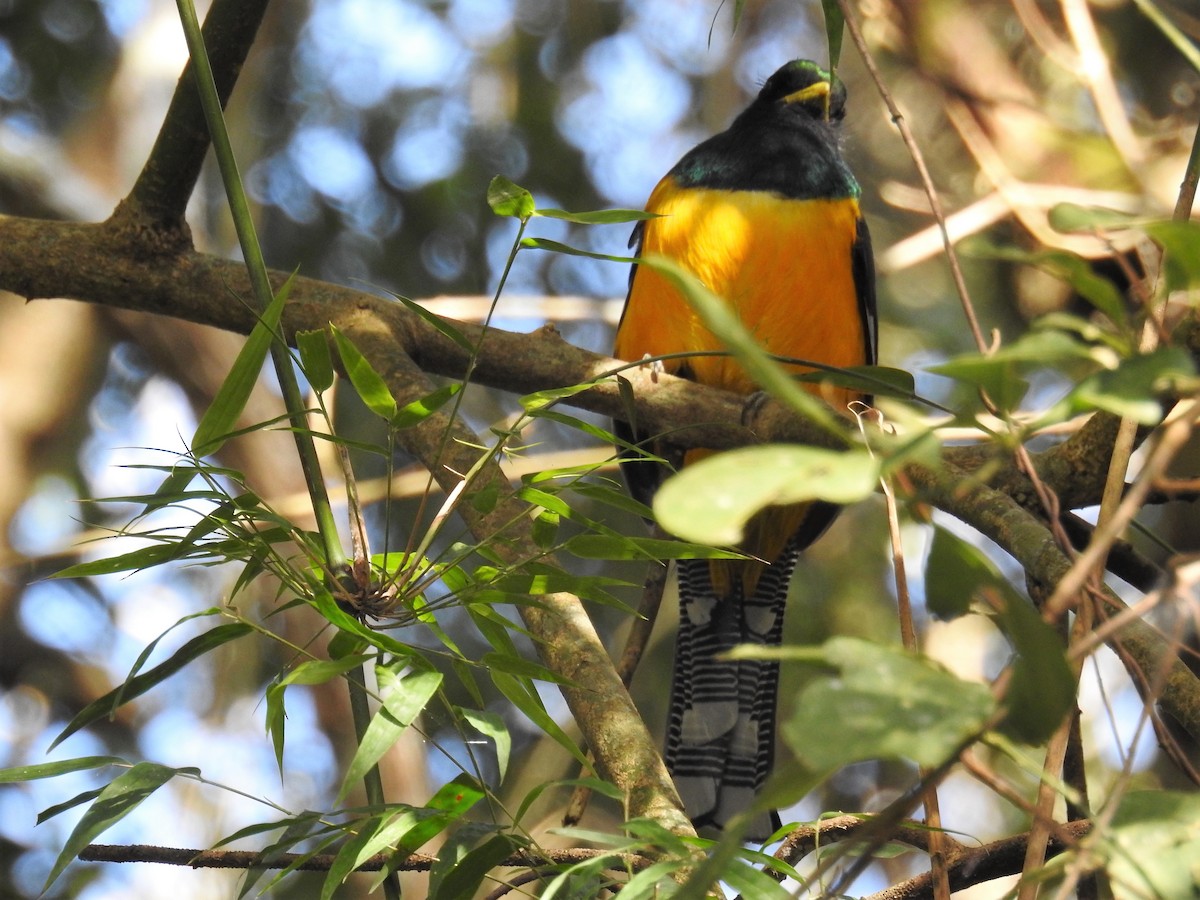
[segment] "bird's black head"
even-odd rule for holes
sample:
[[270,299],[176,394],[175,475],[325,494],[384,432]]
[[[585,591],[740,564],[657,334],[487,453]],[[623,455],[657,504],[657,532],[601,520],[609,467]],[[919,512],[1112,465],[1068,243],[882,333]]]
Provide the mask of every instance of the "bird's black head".
[[830,73],[811,60],[792,60],[780,68],[765,82],[754,104],[781,104],[790,109],[798,110],[814,119],[840,121],[845,115],[846,88],[841,81],[832,82]]

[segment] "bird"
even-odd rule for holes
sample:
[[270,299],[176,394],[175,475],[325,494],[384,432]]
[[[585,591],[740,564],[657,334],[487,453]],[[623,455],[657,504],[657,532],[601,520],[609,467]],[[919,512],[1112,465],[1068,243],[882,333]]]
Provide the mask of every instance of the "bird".
[[[779,67],[729,127],[688,151],[655,186],[644,209],[654,215],[638,223],[629,241],[635,258],[666,257],[684,268],[729,305],[766,351],[777,357],[840,367],[875,364],[877,352],[875,277],[870,235],[860,208],[861,189],[841,153],[840,124],[845,115],[846,87],[815,62],[798,58]],[[737,644],[779,645],[789,585],[800,552],[820,536],[838,512],[831,504],[815,502],[765,508],[747,524],[738,559],[682,559],[676,563],[681,622],[677,633],[664,758],[693,825],[722,829],[754,803],[773,765],[779,663],[717,658]],[[613,356],[630,362],[651,359],[665,372],[742,394],[756,395],[759,386],[722,346],[670,281],[649,266],[633,264]],[[635,458],[628,448],[639,445],[668,460],[665,441],[617,420],[624,477],[633,496],[648,505],[670,466]],[[776,810],[757,811],[741,824],[745,838],[763,840],[780,826]],[[864,395],[850,388],[809,383],[804,386],[844,412]],[[714,451],[699,447],[676,455],[680,465],[691,465]],[[814,371],[799,363],[787,364],[796,374]]]

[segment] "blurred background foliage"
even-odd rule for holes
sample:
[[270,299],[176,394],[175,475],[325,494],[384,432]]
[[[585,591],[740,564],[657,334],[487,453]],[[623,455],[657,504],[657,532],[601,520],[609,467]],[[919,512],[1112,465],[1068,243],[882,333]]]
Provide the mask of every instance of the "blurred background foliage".
[[[516,229],[485,206],[486,183],[500,173],[530,188],[541,205],[578,209],[641,205],[656,181],[692,143],[723,127],[781,62],[800,55],[826,62],[820,3],[747,0],[739,30],[731,32],[732,2],[695,0],[276,0],[231,100],[230,121],[269,264],[358,287],[394,290],[457,319],[482,316]],[[87,500],[152,490],[155,477],[128,465],[169,462],[227,369],[240,339],[188,324],[64,302],[0,304],[0,767],[45,760],[44,749],[73,713],[123,679],[142,647],[182,616],[222,601],[232,578],[220,570],[182,568],[64,584],[43,578],[79,556],[119,552],[114,541],[77,548],[99,526],[119,526],[135,508]],[[1169,215],[1200,110],[1200,77],[1133,3],[1121,0],[864,0],[856,6],[866,34],[928,160],[956,235],[1024,249],[1061,245],[1094,259],[1098,272],[1122,280],[1107,245],[1050,232],[1045,211],[1063,200]],[[0,0],[0,213],[101,220],[127,190],[147,154],[186,55],[173,3],[162,0]],[[342,690],[292,688],[284,785],[280,786],[263,725],[263,688],[289,661],[268,642],[245,642],[173,679],[105,725],[71,738],[55,754],[114,753],[203,768],[206,776],[297,809],[327,806],[351,741]],[[913,165],[852,48],[839,71],[851,90],[845,151],[862,184],[880,270],[881,362],[914,370],[921,393],[953,403],[952,387],[921,369],[971,346]],[[871,502],[848,512],[802,564],[790,623],[796,640],[816,641],[833,632],[894,640],[894,611],[881,510]],[[495,324],[525,331],[553,321],[570,341],[607,352],[627,277],[625,267],[575,257],[522,253]],[[0,896],[34,896],[71,823],[66,815],[34,830],[36,812],[96,783],[85,775],[0,790]],[[184,785],[161,792],[105,839],[200,847],[271,812],[234,794]],[[968,254],[965,272],[983,324],[1011,340],[1047,311],[1088,311],[1068,286],[1033,267]],[[1148,741],[1132,748],[1124,715],[1140,703],[1106,653],[1084,681],[1096,770],[1103,775],[1131,752],[1145,784],[1172,780]],[[234,876],[74,865],[57,896],[226,896]],[[229,445],[224,458],[272,503],[299,513],[303,488],[285,436],[261,435]],[[424,731],[446,751],[428,753],[417,738],[388,757],[385,775],[393,797],[419,803],[456,771],[454,737],[427,721]],[[811,818],[824,809],[876,809],[912,780],[907,766],[856,766],[789,815]],[[966,779],[952,778],[942,804],[947,825],[984,841],[1022,827],[1021,815]],[[1002,645],[975,620],[928,627],[928,648],[958,671],[984,677],[998,670]],[[198,248],[226,256],[237,252],[215,171],[205,170],[188,215]],[[540,220],[534,233],[606,253],[625,252],[626,227],[581,228]],[[661,719],[669,639],[646,659],[634,692],[652,723]],[[1196,550],[1194,510],[1179,504],[1154,512],[1149,521],[1177,551]],[[558,750],[541,760],[529,725],[510,722],[534,781],[569,771]],[[466,412],[476,427],[505,421],[513,398],[474,390]],[[535,455],[586,450],[579,433],[539,426]],[[375,423],[347,396],[338,411],[347,436],[378,439]],[[1200,38],[1196,8],[1182,0],[1158,5],[1185,34]],[[265,383],[247,414],[251,421],[273,417],[280,401]],[[273,626],[304,642],[315,628],[296,610]],[[392,505],[392,531],[402,539],[413,515],[412,501]],[[864,891],[907,870],[903,857],[865,879]],[[1047,375],[1028,398],[1036,406],[1062,387]],[[181,627],[161,643],[158,660],[196,632]],[[926,536],[915,526],[905,532],[918,559]],[[360,477],[381,476],[381,464],[360,459]],[[305,897],[306,883],[298,878],[283,890]],[[552,711],[566,715],[554,691],[545,692]],[[600,611],[608,635],[620,618]],[[638,583],[639,567],[613,567]]]

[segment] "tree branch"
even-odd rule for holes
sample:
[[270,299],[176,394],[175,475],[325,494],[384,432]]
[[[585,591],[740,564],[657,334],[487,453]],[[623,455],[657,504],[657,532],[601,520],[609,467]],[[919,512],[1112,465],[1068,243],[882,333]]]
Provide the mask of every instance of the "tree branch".
[[[169,235],[186,233],[184,213],[200,172],[210,141],[193,76],[193,65],[189,60],[180,78],[155,143],[129,195],[118,207],[113,217],[115,221]],[[202,31],[222,107],[226,105],[254,40],[269,0],[215,0],[206,18]]]
[[[287,868],[303,858],[306,854],[282,853],[265,858],[258,851],[224,850],[203,850],[146,845],[121,845],[91,844],[81,851],[78,858],[83,861],[125,863],[137,862],[217,869],[247,869],[254,867],[273,869]],[[498,862],[495,868],[528,868],[559,864],[569,865],[589,859],[613,857],[613,869],[623,866],[638,872],[651,862],[633,854],[612,854],[605,851],[577,848],[561,850],[543,850],[538,853],[517,852]],[[436,857],[420,853],[411,853],[393,867],[402,871],[428,871],[438,861]],[[329,871],[338,854],[314,854],[294,866],[300,871]],[[368,858],[355,870],[361,872],[379,871],[392,858],[391,854],[380,853]]]

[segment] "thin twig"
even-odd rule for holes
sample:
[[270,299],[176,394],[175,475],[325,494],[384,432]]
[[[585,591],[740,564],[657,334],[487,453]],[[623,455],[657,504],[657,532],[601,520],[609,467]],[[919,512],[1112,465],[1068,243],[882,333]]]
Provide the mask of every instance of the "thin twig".
[[947,226],[945,214],[938,193],[921,152],[904,116],[886,85],[862,34],[861,30],[851,10],[849,0],[838,0],[847,29],[891,116],[913,160],[929,200],[931,209],[940,229],[951,274],[966,318],[977,347],[981,353],[986,353],[989,345],[981,330]]

